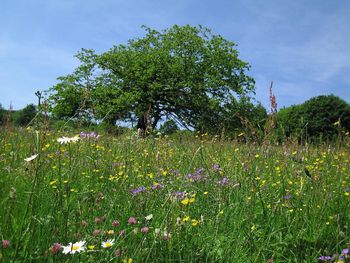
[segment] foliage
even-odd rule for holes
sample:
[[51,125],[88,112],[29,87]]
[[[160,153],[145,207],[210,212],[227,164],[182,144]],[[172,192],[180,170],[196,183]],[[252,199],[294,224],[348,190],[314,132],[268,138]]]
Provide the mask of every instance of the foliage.
[[3,125],[5,123],[6,115],[6,111],[2,106],[0,103],[0,125]]
[[238,99],[231,97],[229,102],[225,104],[215,103],[213,102],[207,106],[207,111],[199,117],[197,121],[198,125],[198,128],[202,133],[207,132],[211,134],[218,134],[224,131],[228,137],[243,131],[248,135],[255,132],[262,131],[267,117],[267,113],[265,108],[260,103],[254,104],[249,97],[242,96]]
[[175,26],[160,32],[150,28],[145,28],[146,34],[143,38],[133,39],[129,41],[127,45],[119,45],[100,55],[96,55],[93,50],[83,50],[77,56],[81,63],[74,73],[59,79],[60,83],[51,88],[50,102],[53,114],[62,117],[68,117],[77,116],[77,112],[88,112],[88,116],[115,124],[117,120],[137,122],[137,127],[145,130],[150,127],[155,128],[158,122],[163,118],[170,118],[175,119],[185,127],[197,127],[202,114],[210,114],[209,110],[215,110],[218,105],[226,104],[235,94],[244,95],[254,91],[254,82],[252,78],[246,75],[249,65],[239,59],[235,43],[231,42],[203,27],[181,26]]
[[160,126],[159,131],[163,134],[169,135],[174,133],[179,130],[179,129],[175,121],[171,119],[166,121]]
[[34,104],[30,104],[28,105],[22,109],[15,112],[14,119],[15,124],[20,126],[24,126],[28,124],[34,119],[37,114],[37,110]]
[[279,125],[283,127],[287,136],[296,135],[300,138],[306,136],[315,138],[321,136],[325,138],[331,138],[338,135],[341,127],[347,130],[350,130],[350,105],[343,100],[336,96],[332,95],[324,96],[325,95],[315,97],[301,104],[282,109],[278,113],[278,119]]

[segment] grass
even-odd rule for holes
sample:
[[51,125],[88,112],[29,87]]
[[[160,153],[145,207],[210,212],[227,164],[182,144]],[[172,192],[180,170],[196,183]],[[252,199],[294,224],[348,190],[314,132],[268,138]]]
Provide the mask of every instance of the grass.
[[[342,250],[350,246],[350,159],[348,138],[334,145],[304,146],[289,142],[279,146],[264,146],[212,139],[204,135],[193,138],[157,138],[139,139],[134,136],[89,138],[82,138],[75,142],[61,144],[56,140],[63,136],[71,137],[76,134],[48,133],[28,129],[24,130],[3,130],[0,134],[0,237],[4,241],[0,253],[0,261],[7,262],[227,262],[318,262],[320,256],[340,254]],[[65,246],[82,240],[86,241],[86,251],[65,255],[61,250],[51,247],[56,243]],[[109,239],[115,240],[110,248],[102,248],[101,243]],[[36,158],[28,162],[23,159],[38,154]],[[11,243],[4,245],[5,239]]]

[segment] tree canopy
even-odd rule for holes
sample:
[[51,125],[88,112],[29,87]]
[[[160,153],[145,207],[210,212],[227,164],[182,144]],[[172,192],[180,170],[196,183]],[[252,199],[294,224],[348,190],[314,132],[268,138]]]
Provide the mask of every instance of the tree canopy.
[[213,111],[217,111],[236,101],[235,96],[244,96],[254,91],[254,80],[245,73],[249,70],[249,64],[239,59],[235,43],[213,33],[205,27],[181,26],[176,25],[161,32],[144,26],[146,33],[144,37],[132,39],[125,45],[121,44],[113,47],[108,51],[98,55],[92,50],[83,49],[77,56],[81,63],[72,74],[59,78],[59,83],[50,89],[51,94],[49,98],[52,113],[58,117],[72,117],[91,118],[107,121],[114,125],[119,120],[137,123],[137,127],[145,130],[149,127],[155,127],[162,118],[172,119],[182,126],[196,128],[202,124],[203,116],[210,115]]

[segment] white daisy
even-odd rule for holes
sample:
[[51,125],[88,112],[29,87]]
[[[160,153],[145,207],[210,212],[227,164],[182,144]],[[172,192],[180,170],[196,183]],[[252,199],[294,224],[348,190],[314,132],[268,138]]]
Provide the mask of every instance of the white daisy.
[[153,214],[151,214],[149,215],[144,218],[148,221],[152,219],[153,218]]
[[67,137],[64,136],[62,137],[58,139],[57,138],[57,142],[61,143],[62,144],[66,144],[70,142],[70,139]]
[[62,253],[65,254],[75,254],[77,252],[81,252],[85,250],[87,250],[86,249],[85,245],[86,241],[80,241],[73,244],[71,243],[70,242],[68,246],[63,246],[63,250]]
[[29,157],[24,159],[26,162],[29,162],[35,159],[38,155],[39,154],[34,154],[36,155],[33,155]]
[[57,142],[59,142],[61,144],[67,144],[71,142],[75,142],[79,140],[80,139],[79,136],[69,137],[71,138],[67,137],[64,136],[62,137],[58,139],[57,138]]
[[103,242],[102,242],[101,246],[104,248],[109,248],[113,246],[115,241],[114,239],[108,239],[107,241]]

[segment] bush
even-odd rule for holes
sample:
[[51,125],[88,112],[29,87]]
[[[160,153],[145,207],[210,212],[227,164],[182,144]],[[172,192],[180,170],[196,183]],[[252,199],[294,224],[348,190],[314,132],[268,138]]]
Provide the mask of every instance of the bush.
[[341,127],[350,130],[350,105],[339,97],[332,95],[327,96],[323,95],[321,96],[314,97],[300,105],[296,105],[286,108],[280,110],[278,114],[278,120],[279,126],[283,128],[286,136],[296,135],[298,137],[307,136],[312,138],[321,137],[328,139],[333,138],[338,135]]

